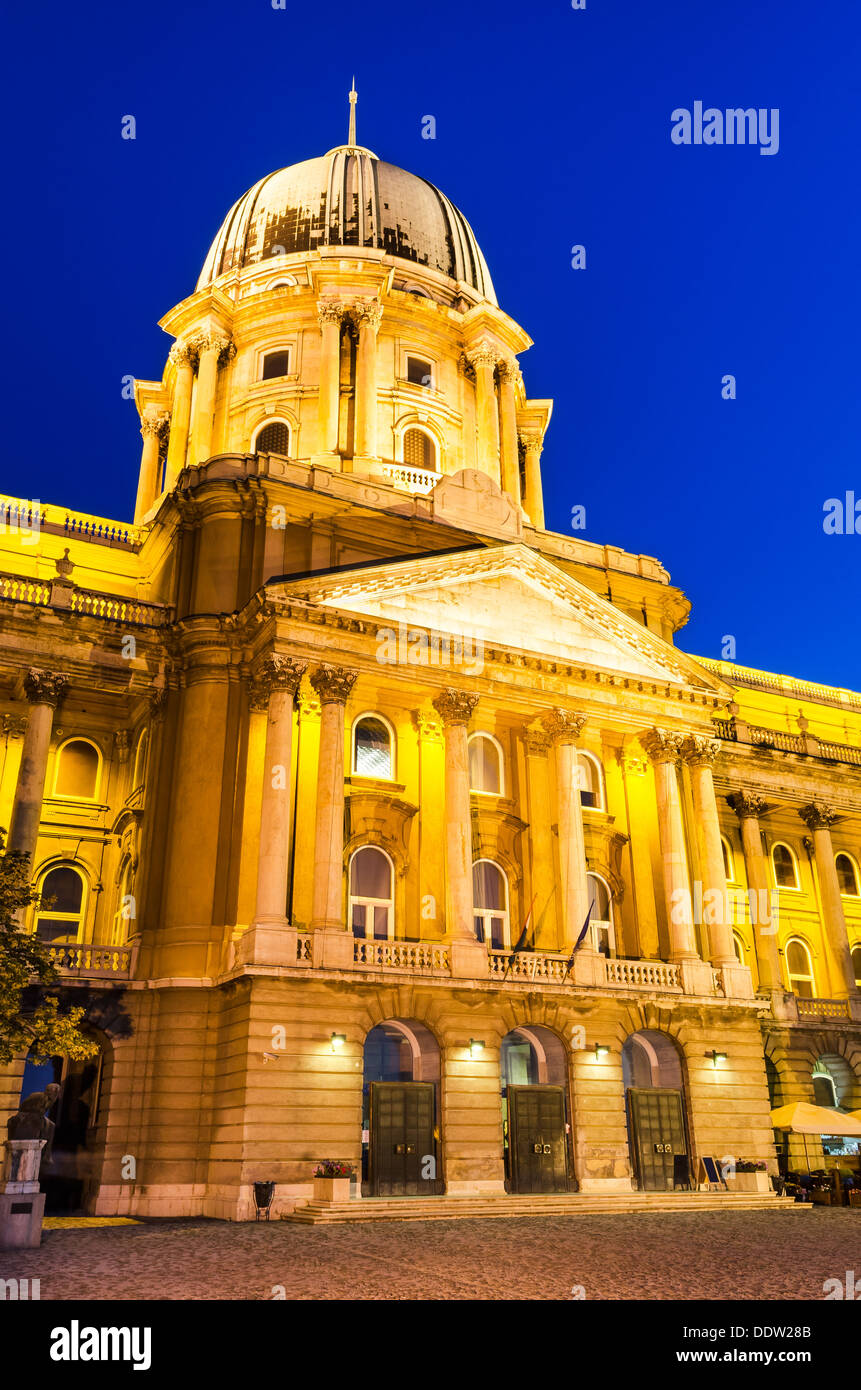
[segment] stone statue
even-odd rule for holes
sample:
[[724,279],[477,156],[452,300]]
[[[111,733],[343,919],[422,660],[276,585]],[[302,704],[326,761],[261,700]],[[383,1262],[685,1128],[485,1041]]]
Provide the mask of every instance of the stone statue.
[[55,1103],[60,1093],[60,1086],[55,1083],[49,1083],[43,1092],[33,1093],[20,1102],[18,1112],[7,1121],[8,1139],[13,1140],[46,1140],[42,1155],[42,1161],[50,1161],[55,1127],[54,1123],[47,1118],[47,1113]]

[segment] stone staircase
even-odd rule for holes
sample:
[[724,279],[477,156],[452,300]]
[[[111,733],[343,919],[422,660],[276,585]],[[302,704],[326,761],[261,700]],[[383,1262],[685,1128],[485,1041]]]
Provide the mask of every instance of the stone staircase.
[[354,1198],[344,1203],[326,1203],[312,1200],[296,1208],[281,1219],[308,1224],[384,1220],[440,1220],[444,1219],[595,1215],[674,1212],[699,1212],[765,1210],[810,1210],[810,1204],[796,1204],[792,1198],[781,1198],[772,1193],[702,1192],[635,1193],[607,1196],[585,1194],[460,1196],[441,1196],[430,1198]]

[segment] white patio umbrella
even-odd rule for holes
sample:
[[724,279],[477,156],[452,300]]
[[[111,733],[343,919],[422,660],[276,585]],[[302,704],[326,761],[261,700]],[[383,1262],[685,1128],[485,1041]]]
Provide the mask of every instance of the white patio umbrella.
[[826,1135],[861,1137],[861,1114],[843,1112],[803,1102],[796,1102],[771,1111],[771,1121],[774,1129],[783,1130],[802,1135],[804,1141],[805,1157],[809,1171],[809,1157],[807,1151],[807,1135],[821,1136]]

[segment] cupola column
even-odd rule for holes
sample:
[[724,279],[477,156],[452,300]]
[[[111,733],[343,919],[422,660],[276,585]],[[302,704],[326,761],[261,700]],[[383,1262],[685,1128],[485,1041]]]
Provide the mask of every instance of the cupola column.
[[54,712],[68,690],[68,678],[64,675],[31,668],[24,680],[24,689],[30,708],[11,815],[7,847],[9,851],[30,854],[32,860],[38,837]]
[[443,721],[445,742],[445,852],[447,899],[447,934],[452,941],[475,942],[472,879],[472,849],[468,741],[468,724],[479,697],[475,694],[450,688],[442,692],[432,703]]
[[851,997],[858,992],[836,866],[830,827],[841,819],[831,807],[821,802],[813,802],[801,808],[798,814],[812,832],[814,854],[821,895],[823,916],[833,955],[842,976],[842,986]]
[[343,894],[344,810],[345,806],[344,779],[345,705],[357,678],[357,672],[340,667],[323,665],[309,679],[321,702],[321,718],[317,786],[316,832],[315,837],[312,911],[312,929],[317,932],[344,932]]
[[521,501],[520,474],[515,389],[519,374],[517,361],[505,359],[498,363],[499,389],[500,393],[499,404],[501,479],[502,489],[519,508]]
[[777,922],[772,920],[772,909],[765,910],[771,899],[762,846],[762,834],[759,821],[771,808],[761,797],[755,794],[740,791],[729,796],[726,800],[739,817],[748,889],[754,896],[751,902],[751,916],[760,992],[775,992],[783,990],[777,939]]
[[677,773],[677,764],[684,734],[653,729],[641,737],[641,742],[653,764],[656,792],[660,842],[662,857],[665,900],[670,943],[670,957],[673,962],[699,959],[694,928],[684,829]]
[[[556,795],[561,888],[561,950],[570,951],[579,937],[586,919],[589,902],[577,743],[586,721],[585,716],[557,708],[542,721],[554,744],[556,771]],[[589,942],[584,942],[584,948],[588,949]]]
[[282,655],[272,655],[264,663],[252,685],[252,704],[267,709],[264,776],[261,807],[255,923],[285,924],[290,842],[291,772],[294,698],[306,665]]
[[478,468],[488,474],[498,485],[500,481],[499,450],[499,417],[494,382],[494,372],[497,360],[497,352],[489,343],[483,343],[467,353],[467,359],[473,367],[475,375],[476,409],[476,419],[478,439]]
[[194,371],[197,356],[196,347],[188,342],[178,342],[170,349],[169,360],[175,365],[175,377],[171,416],[171,425],[165,474],[165,491],[172,490],[180,473],[185,466],[188,446]]
[[169,417],[163,414],[158,416],[146,413],[141,420],[141,432],[143,443],[138,488],[135,509],[134,521],[137,526],[152,506],[159,492],[160,474],[160,454],[163,440],[169,424]]
[[340,373],[340,337],[344,306],[336,300],[319,300],[316,306],[321,333],[320,381],[319,392],[319,453],[325,456],[334,456],[338,453]]
[[377,336],[382,316],[382,307],[376,300],[352,306],[351,315],[358,329],[358,344],[356,373],[355,438],[354,454],[357,459],[377,459]]
[[542,438],[540,433],[530,431],[520,433],[520,441],[524,448],[525,456],[524,464],[525,482],[524,508],[534,527],[538,529],[544,529],[544,513],[543,496],[540,467],[540,459],[542,451]]
[[690,773],[695,818],[698,831],[704,907],[703,918],[708,930],[711,963],[720,966],[736,966],[737,960],[734,949],[717,804],[715,795],[712,768],[721,746],[719,740],[700,735],[691,735],[684,742],[681,751]]
[[205,462],[211,454],[218,371],[219,366],[235,355],[235,347],[228,337],[217,334],[205,334],[198,340],[199,360],[197,392],[195,400],[195,416],[192,435],[192,446],[189,460],[193,465]]

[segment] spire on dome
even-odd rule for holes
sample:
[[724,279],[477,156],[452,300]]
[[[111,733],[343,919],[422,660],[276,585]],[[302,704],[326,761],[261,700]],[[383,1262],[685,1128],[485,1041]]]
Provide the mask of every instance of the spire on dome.
[[353,149],[357,147],[356,128],[356,112],[357,94],[355,88],[355,79],[353,76],[351,90],[349,94],[350,112],[349,121],[348,140],[347,144],[348,148]]

